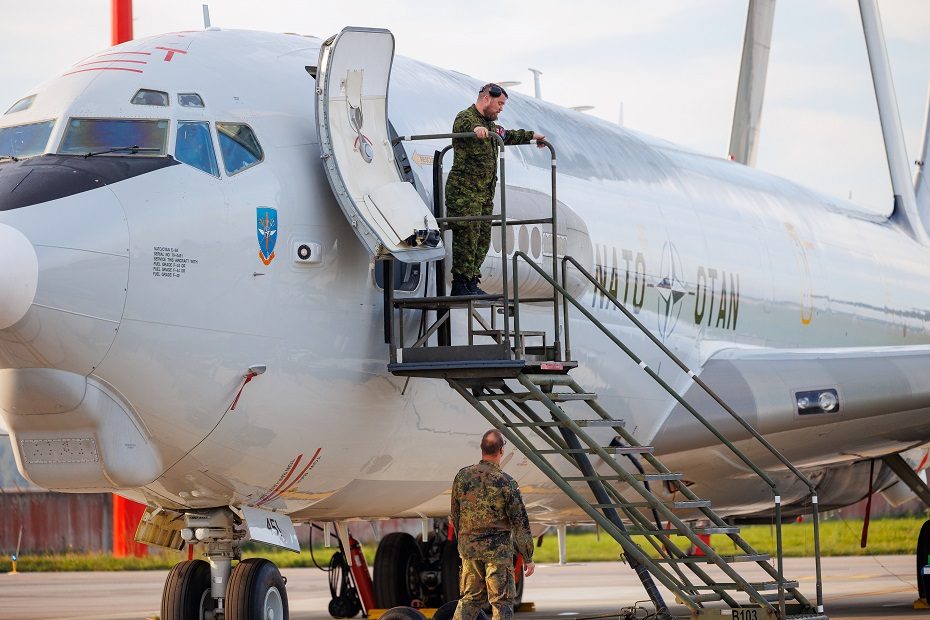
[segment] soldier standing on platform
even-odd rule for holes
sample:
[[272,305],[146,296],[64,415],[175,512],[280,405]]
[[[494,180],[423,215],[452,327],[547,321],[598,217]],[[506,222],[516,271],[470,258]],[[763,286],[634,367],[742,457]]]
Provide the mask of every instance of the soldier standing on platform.
[[515,551],[523,555],[525,576],[533,575],[535,566],[532,561],[533,540],[525,507],[516,481],[501,470],[500,465],[506,443],[499,431],[491,430],[484,434],[481,443],[482,458],[478,464],[462,468],[454,479],[451,503],[451,517],[458,541],[458,550],[462,560],[462,569],[460,583],[460,599],[452,620],[474,620],[486,601],[492,605],[492,620],[512,620],[515,593],[514,560]]
[[[526,144],[533,140],[542,141],[546,137],[531,130],[507,130],[495,123],[508,99],[507,91],[495,83],[481,87],[476,103],[458,113],[454,121],[452,131],[456,133],[474,132],[478,139],[460,138],[453,139],[454,160],[445,187],[447,215],[451,217],[491,216],[497,180],[497,160],[499,147],[496,139],[489,139],[490,133],[497,133],[503,140],[505,145]],[[452,295],[485,295],[479,287],[481,265],[489,249],[491,234],[491,221],[469,221],[449,224],[453,234]]]

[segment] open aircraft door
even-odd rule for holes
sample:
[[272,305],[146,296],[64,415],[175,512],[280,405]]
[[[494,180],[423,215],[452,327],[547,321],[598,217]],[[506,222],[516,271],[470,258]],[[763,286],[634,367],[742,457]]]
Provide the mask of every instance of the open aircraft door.
[[361,242],[375,256],[392,255],[403,263],[441,259],[445,254],[438,225],[432,213],[411,183],[403,181],[395,161],[387,120],[387,95],[394,50],[394,38],[390,30],[348,27],[321,45],[317,74],[317,119],[325,171],[339,204]]

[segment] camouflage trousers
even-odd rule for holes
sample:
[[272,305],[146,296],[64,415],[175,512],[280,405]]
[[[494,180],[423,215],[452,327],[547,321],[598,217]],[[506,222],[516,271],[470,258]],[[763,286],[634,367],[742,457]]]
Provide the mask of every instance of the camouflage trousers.
[[[480,268],[489,250],[491,238],[491,222],[476,221],[453,223],[449,225],[453,233],[452,272],[461,274],[468,279],[480,275]],[[447,215],[451,217],[490,216],[493,211],[494,184],[490,192],[471,187],[461,187],[464,182],[457,182],[450,179],[446,191]]]
[[513,604],[516,593],[512,560],[496,562],[462,558],[462,565],[460,581],[460,592],[461,596],[452,620],[474,620],[485,603],[490,603],[492,610],[492,620],[513,620]]

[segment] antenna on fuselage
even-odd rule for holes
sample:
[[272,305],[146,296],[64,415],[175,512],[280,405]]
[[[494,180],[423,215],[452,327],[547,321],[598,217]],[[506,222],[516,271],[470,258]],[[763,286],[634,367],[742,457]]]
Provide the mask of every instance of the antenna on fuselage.
[[204,26],[204,29],[209,29],[211,26],[209,11],[209,7],[207,4],[203,4],[202,6]]
[[527,69],[532,72],[534,76],[534,96],[538,99],[542,99],[541,92],[541,88],[540,75],[543,73],[539,69],[529,68]]

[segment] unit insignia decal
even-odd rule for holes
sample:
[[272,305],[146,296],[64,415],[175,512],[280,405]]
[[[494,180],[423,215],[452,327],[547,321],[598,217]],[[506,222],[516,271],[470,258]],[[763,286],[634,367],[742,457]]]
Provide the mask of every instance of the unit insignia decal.
[[257,207],[257,235],[259,247],[259,257],[264,265],[269,266],[275,257],[274,249],[276,244],[278,228],[277,217],[277,210],[273,208],[263,207]]

